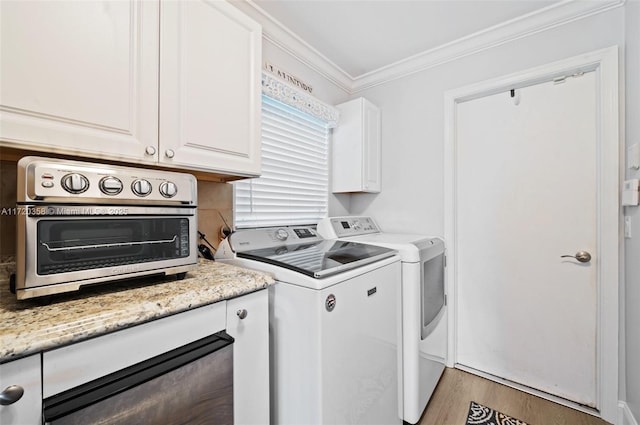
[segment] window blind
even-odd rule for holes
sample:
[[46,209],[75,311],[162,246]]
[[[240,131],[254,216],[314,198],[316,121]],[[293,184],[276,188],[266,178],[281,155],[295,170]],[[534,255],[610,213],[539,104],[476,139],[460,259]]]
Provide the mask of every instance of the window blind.
[[314,224],[327,215],[328,205],[328,144],[329,130],[326,123],[310,115],[267,96],[262,95],[262,172],[261,177],[234,182],[235,192],[235,226],[241,228],[301,224]]

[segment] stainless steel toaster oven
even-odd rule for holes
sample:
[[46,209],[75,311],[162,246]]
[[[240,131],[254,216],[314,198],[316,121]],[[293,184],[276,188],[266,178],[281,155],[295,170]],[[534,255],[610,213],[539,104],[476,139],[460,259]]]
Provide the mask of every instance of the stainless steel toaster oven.
[[76,290],[85,285],[153,274],[177,274],[180,279],[197,265],[197,183],[195,177],[189,174],[38,157],[25,157],[18,162],[17,215],[17,245],[15,290],[18,300]]

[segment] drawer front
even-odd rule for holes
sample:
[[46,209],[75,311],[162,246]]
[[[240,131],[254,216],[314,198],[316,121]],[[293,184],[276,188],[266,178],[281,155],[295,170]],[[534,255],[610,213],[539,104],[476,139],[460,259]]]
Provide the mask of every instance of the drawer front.
[[43,353],[43,397],[46,398],[105,375],[127,367],[217,332],[226,328],[226,300],[214,304],[143,324],[68,346]]

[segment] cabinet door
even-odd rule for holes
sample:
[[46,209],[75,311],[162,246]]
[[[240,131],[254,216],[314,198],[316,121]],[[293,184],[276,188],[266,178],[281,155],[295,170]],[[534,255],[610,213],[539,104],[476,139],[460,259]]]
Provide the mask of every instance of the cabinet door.
[[42,398],[40,364],[41,366],[40,354],[24,358],[0,365],[0,391],[6,391],[6,388],[14,385],[22,387],[24,391],[23,395],[19,400],[12,404],[4,406],[0,406],[0,423],[4,425],[38,425],[42,423]]
[[381,184],[381,150],[380,111],[376,106],[364,98],[358,98],[336,106],[340,111],[340,124],[333,132],[332,161],[332,192],[337,193],[380,192]]
[[[142,1],[89,1],[0,1],[0,75],[0,137],[3,146],[117,159],[123,158],[144,161],[145,146],[157,147],[158,71],[158,3]],[[147,160],[158,160],[150,155]]]
[[380,192],[381,188],[381,181],[380,177],[381,171],[380,116],[380,112],[378,108],[368,101],[363,101],[363,131],[364,135],[363,140],[363,192]]
[[227,333],[235,338],[234,347],[234,420],[236,424],[269,424],[269,332],[268,291],[263,290],[227,301]]
[[261,32],[261,26],[225,1],[165,1],[161,2],[160,84],[160,163],[195,169],[210,170],[239,175],[258,175],[260,170]]

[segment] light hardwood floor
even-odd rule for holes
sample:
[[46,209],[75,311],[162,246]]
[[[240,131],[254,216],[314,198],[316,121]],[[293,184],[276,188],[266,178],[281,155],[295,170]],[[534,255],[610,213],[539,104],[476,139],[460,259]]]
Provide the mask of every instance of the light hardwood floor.
[[442,377],[418,425],[464,425],[467,415],[470,401],[474,401],[526,422],[530,425],[608,425],[608,423],[598,418],[557,404],[469,373],[456,369],[446,368]]

